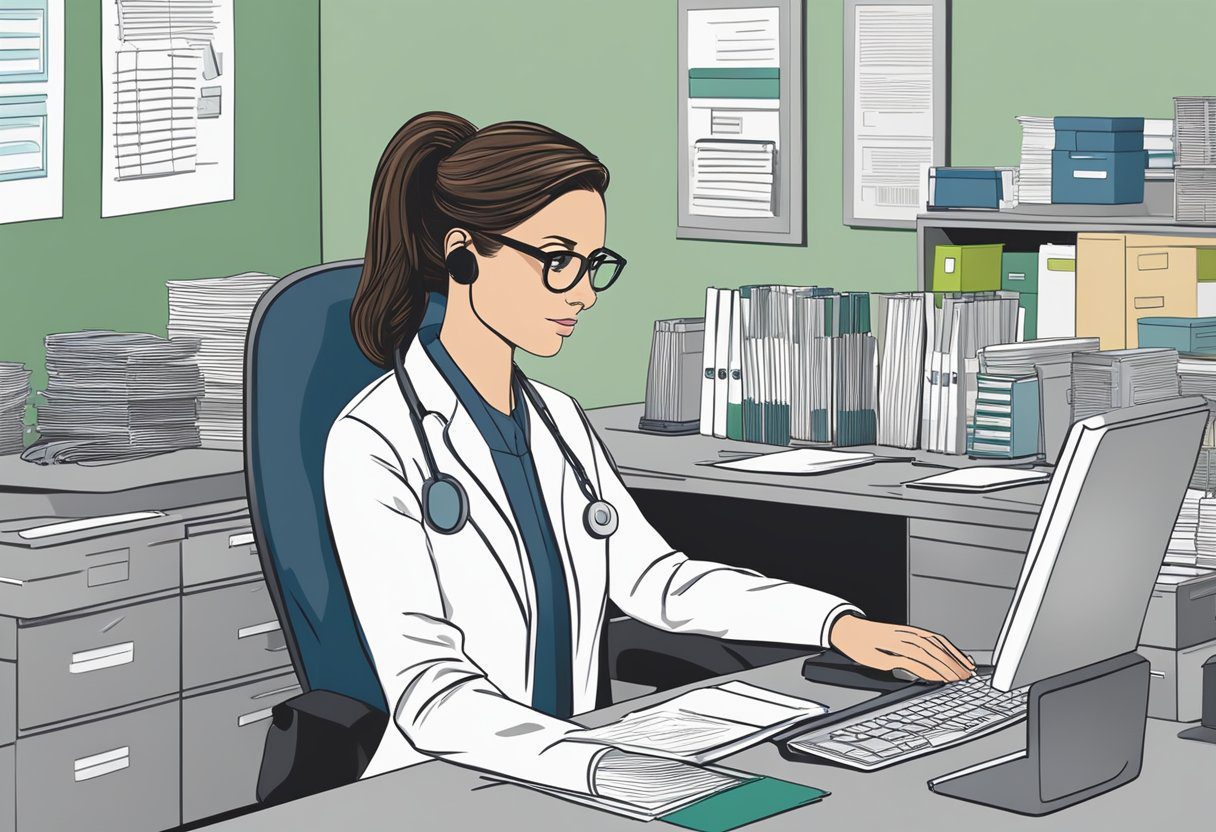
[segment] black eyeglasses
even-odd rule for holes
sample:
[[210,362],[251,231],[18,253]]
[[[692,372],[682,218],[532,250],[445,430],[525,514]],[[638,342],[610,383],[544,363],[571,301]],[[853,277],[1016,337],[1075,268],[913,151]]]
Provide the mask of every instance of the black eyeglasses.
[[626,264],[625,258],[607,248],[599,247],[586,255],[570,250],[553,251],[541,249],[500,234],[485,232],[475,232],[539,260],[543,265],[543,281],[547,289],[556,293],[566,292],[578,284],[585,274],[590,273],[590,282],[594,291],[601,292],[610,287],[620,274]]

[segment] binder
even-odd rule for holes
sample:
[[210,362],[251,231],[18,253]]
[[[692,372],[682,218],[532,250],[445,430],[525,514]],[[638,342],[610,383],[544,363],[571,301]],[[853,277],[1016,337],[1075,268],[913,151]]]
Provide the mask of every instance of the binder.
[[742,361],[741,314],[741,296],[739,290],[721,290],[729,293],[730,316],[729,314],[728,358],[726,438],[738,440],[743,440],[742,387]]
[[715,337],[713,391],[713,422],[712,435],[718,438],[726,438],[728,391],[727,387],[730,343],[731,303],[731,289],[716,289]]
[[708,287],[706,291],[703,360],[703,377],[701,381],[701,389],[699,431],[700,435],[713,436],[714,401],[716,370],[716,357],[717,313],[718,299],[716,287]]

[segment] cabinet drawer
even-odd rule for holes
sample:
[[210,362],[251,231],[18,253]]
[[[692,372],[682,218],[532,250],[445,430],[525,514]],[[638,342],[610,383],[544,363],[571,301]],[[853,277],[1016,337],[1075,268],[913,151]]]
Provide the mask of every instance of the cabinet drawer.
[[41,618],[175,589],[180,586],[180,547],[183,530],[182,522],[161,520],[166,524],[77,539],[81,533],[67,533],[21,541],[16,532],[8,530],[6,542],[0,543],[0,575],[8,580],[0,582],[0,607],[5,615],[20,619]]
[[1142,317],[1172,316],[1177,317],[1195,317],[1197,305],[1197,284],[1196,251],[1194,247],[1127,247],[1126,344],[1129,349],[1138,346],[1138,320]]
[[182,580],[185,587],[249,575],[261,574],[261,567],[253,536],[252,527],[248,517],[236,517],[193,524],[186,526],[186,537],[182,544]]
[[182,685],[185,689],[289,666],[290,659],[265,581],[257,581],[187,594],[182,600],[183,643]]
[[0,832],[15,832],[16,816],[15,800],[16,796],[15,745],[0,747]]
[[1013,598],[1013,589],[977,585],[924,577],[912,576],[909,580],[908,623],[942,634],[963,651],[993,651],[1008,608]]
[[16,736],[16,666],[14,662],[0,661],[0,746],[13,742]]
[[22,832],[53,832],[76,829],[94,832],[158,832],[180,825],[180,704],[177,700],[130,713],[21,739],[17,751],[17,823]]
[[18,699],[19,728],[25,730],[178,691],[179,687],[180,635],[180,597],[174,596],[99,613],[19,628]]
[[287,673],[237,687],[188,697],[182,702],[182,823],[189,823],[256,802],[256,786],[272,709],[275,705],[299,694],[301,690],[294,673]]
[[1151,668],[1149,717],[1185,722],[1198,721],[1202,715],[1202,665],[1207,659],[1216,654],[1216,641],[1211,641],[1185,649],[1173,650],[1144,646],[1138,647],[1138,652],[1149,660]]
[[912,575],[970,582],[1013,589],[1017,584],[1025,557],[1023,553],[965,545],[934,540],[909,538],[909,570]]
[[1149,646],[1175,649],[1190,647],[1216,638],[1216,574],[1172,586],[1156,586],[1150,599],[1140,638],[1140,643]]
[[909,537],[921,538],[1016,552],[1024,554],[1028,549],[1032,534],[1032,530],[1023,530],[932,520],[909,519]]

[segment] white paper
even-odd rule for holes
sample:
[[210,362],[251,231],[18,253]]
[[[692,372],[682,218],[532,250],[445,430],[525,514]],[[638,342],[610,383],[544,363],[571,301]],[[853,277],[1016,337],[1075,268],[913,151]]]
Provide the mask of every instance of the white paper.
[[826,450],[811,448],[798,448],[790,450],[777,452],[736,460],[713,463],[716,467],[738,470],[759,472],[809,475],[869,464],[875,460],[874,454],[867,452],[849,452]]
[[694,68],[756,66],[779,67],[779,7],[762,8],[716,9],[689,10],[688,15],[688,66]]
[[986,491],[1047,481],[1052,475],[1048,472],[998,467],[976,466],[950,471],[907,483],[908,487],[953,491]]
[[0,55],[0,224],[30,220],[62,217],[63,164],[64,15],[63,0],[0,0],[0,38],[5,50]]
[[934,11],[932,5],[859,5],[855,7],[853,89],[845,93],[853,96],[853,216],[869,219],[914,220],[921,204],[921,171],[933,163],[935,107],[934,94]]
[[101,55],[102,127],[102,217],[108,217],[233,199],[234,193],[234,91],[235,61],[232,0],[167,0],[154,4],[132,0],[102,0]]

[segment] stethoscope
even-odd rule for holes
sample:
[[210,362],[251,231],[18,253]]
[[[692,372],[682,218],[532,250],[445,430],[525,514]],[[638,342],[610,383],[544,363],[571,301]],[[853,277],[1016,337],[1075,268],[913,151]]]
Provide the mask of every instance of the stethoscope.
[[[448,535],[459,532],[468,520],[469,504],[465,490],[455,478],[439,471],[422,424],[423,408],[405,371],[402,348],[394,349],[394,372],[420,443],[428,475],[422,486],[421,505],[425,524],[437,533]],[[588,501],[583,513],[583,524],[588,534],[597,539],[606,539],[614,533],[618,524],[618,515],[613,505],[599,497],[582,465],[562,437],[549,411],[531,384],[514,363],[511,372],[573,470],[580,489]]]

